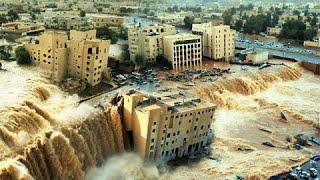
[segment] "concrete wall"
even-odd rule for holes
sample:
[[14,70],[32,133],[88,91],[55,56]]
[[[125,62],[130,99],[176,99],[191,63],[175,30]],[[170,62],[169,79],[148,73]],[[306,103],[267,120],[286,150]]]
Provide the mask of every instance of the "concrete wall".
[[301,61],[301,66],[308,70],[312,71],[313,72],[318,75],[320,75],[320,64],[317,64],[303,61],[302,63]]

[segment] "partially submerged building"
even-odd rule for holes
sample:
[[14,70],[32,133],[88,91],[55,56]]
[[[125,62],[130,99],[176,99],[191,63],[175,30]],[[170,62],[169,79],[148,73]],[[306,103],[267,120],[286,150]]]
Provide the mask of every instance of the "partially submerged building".
[[60,82],[67,77],[75,77],[83,80],[92,86],[94,86],[101,82],[102,73],[107,67],[110,42],[109,40],[104,40],[96,39],[96,30],[84,31],[86,32],[76,31],[70,31],[70,40],[68,40],[68,36],[65,34],[54,32],[48,32],[39,36],[36,42],[28,44],[26,48],[30,54],[34,62],[42,68],[46,70],[51,78],[56,82]]
[[257,49],[247,49],[249,50],[244,50],[240,52],[239,58],[242,62],[255,65],[256,64],[262,64],[267,62],[268,60],[268,55],[269,55],[267,50]]
[[192,68],[201,67],[202,65],[202,51],[201,36],[189,34],[176,34],[178,35],[174,35],[166,36],[164,38],[164,57],[169,60],[168,61],[172,63],[173,70],[174,69],[188,69]]
[[123,95],[124,99],[124,115],[125,127],[127,131],[132,132],[134,141],[134,149],[142,158],[151,160],[164,159],[168,160],[180,157],[191,155],[200,152],[210,139],[211,130],[210,125],[214,119],[215,105],[188,94],[176,91],[170,91],[158,93],[154,93],[151,97],[140,92],[131,91]]
[[229,61],[233,59],[235,55],[235,37],[236,31],[231,29],[230,30],[230,26],[224,25],[214,26],[210,23],[204,23],[202,24],[193,24],[192,29],[193,34],[201,35],[202,37],[203,56],[206,57],[216,60],[218,60]]

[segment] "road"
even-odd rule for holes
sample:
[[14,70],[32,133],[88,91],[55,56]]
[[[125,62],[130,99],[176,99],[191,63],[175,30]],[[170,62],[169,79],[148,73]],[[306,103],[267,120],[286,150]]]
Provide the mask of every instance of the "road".
[[304,48],[298,47],[294,47],[292,46],[288,48],[283,47],[281,46],[284,46],[279,43],[275,44],[265,44],[265,41],[262,45],[261,42],[257,43],[251,42],[247,40],[244,40],[244,42],[243,42],[238,41],[240,40],[236,41],[236,47],[245,48],[257,48],[261,49],[268,50],[269,54],[280,57],[294,59],[298,61],[306,61],[316,63],[320,63],[320,57],[316,55],[320,52],[316,50],[312,50]]

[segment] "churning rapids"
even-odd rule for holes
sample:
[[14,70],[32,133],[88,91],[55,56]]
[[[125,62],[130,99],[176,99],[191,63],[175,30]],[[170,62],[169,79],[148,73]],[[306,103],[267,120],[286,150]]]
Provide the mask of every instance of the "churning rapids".
[[[206,83],[200,84],[190,92],[217,104],[216,121],[212,125],[216,135],[216,140],[212,145],[214,154],[220,162],[213,163],[206,159],[192,166],[182,166],[172,171],[166,172],[160,175],[157,169],[153,166],[145,166],[141,160],[132,154],[125,154],[121,157],[112,156],[126,151],[130,143],[121,123],[122,100],[115,105],[107,103],[104,108],[95,108],[85,104],[77,105],[79,98],[75,95],[71,96],[64,93],[57,86],[53,85],[33,67],[21,68],[12,63],[3,63],[8,71],[0,71],[1,86],[0,119],[0,179],[86,179],[126,179],[131,176],[135,176],[139,179],[152,179],[156,178],[165,179],[192,177],[196,179],[201,178],[210,178],[223,179],[231,177],[235,174],[241,174],[258,177],[263,179],[277,172],[286,170],[294,163],[287,159],[296,159],[295,163],[299,163],[315,151],[320,150],[311,148],[302,152],[294,151],[284,140],[286,136],[290,136],[302,129],[306,133],[314,133],[313,110],[319,108],[320,96],[320,79],[296,65],[273,67],[263,71],[247,72],[242,76],[234,75],[210,84]],[[262,139],[266,139],[282,148],[267,149],[259,144]],[[270,135],[265,135],[255,129],[260,126],[266,126],[274,132]],[[282,111],[288,116],[290,123],[284,123],[278,122],[277,117]],[[277,158],[274,162],[270,156]],[[112,172],[119,174],[114,176]],[[131,170],[128,165],[131,164]]]

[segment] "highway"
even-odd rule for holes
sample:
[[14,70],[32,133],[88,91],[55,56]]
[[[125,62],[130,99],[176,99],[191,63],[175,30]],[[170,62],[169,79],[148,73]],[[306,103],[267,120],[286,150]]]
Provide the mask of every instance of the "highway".
[[306,61],[316,63],[320,63],[320,54],[319,50],[312,50],[304,48],[291,46],[292,47],[283,47],[283,44],[279,43],[274,44],[263,42],[253,42],[246,40],[242,40],[241,42],[238,38],[236,42],[236,47],[239,48],[246,48],[244,49],[250,48],[254,48],[263,49],[268,51],[270,55],[278,56],[279,57],[293,59],[299,61]]

